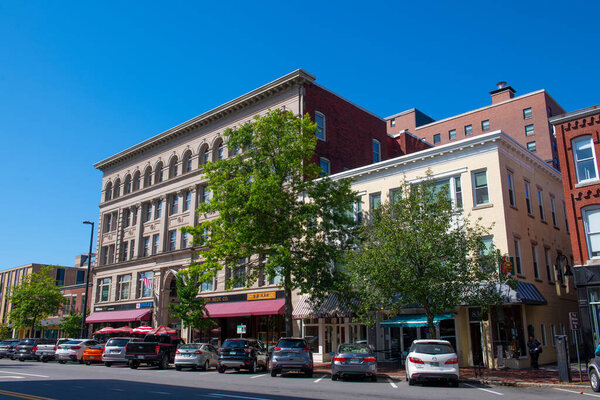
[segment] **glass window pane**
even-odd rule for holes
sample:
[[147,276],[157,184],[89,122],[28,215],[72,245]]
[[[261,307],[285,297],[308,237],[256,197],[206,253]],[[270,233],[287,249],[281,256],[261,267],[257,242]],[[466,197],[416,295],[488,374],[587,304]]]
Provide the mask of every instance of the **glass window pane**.
[[477,188],[482,186],[486,186],[487,185],[487,181],[485,172],[479,172],[475,174],[475,185]]

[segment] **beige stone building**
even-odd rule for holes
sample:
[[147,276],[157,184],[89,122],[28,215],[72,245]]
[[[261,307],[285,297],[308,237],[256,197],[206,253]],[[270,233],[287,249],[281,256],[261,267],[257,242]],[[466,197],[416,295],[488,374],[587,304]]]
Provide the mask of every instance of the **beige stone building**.
[[[458,307],[439,317],[439,335],[453,342],[458,350],[461,366],[472,365],[480,359],[488,367],[508,366],[520,368],[530,366],[526,344],[528,334],[534,334],[543,346],[540,363],[555,362],[554,334],[570,334],[568,312],[577,311],[577,298],[572,281],[555,267],[557,254],[572,255],[565,212],[560,173],[511,137],[500,131],[495,131],[337,174],[333,178],[352,178],[362,201],[356,209],[366,211],[390,198],[390,193],[399,186],[403,178],[410,182],[416,182],[431,170],[434,179],[447,183],[455,206],[463,208],[465,216],[475,219],[481,218],[481,224],[492,226],[489,238],[502,253],[513,257],[515,277],[518,282],[518,289],[507,291],[507,303],[494,309],[489,319],[482,315],[479,309],[470,307]],[[393,318],[381,314],[376,331],[370,332],[369,342],[382,351],[380,359],[394,357],[405,352],[413,339],[426,337],[426,327],[418,322],[423,310],[413,309]],[[349,318],[321,318],[304,321],[302,334],[306,334],[307,325],[319,327],[322,346],[327,339],[335,344],[348,339],[356,322]]]

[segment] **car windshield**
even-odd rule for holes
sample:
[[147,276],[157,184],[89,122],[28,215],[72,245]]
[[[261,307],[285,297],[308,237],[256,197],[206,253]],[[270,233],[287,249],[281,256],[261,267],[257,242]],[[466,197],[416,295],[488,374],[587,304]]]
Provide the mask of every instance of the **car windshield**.
[[298,339],[283,339],[285,340],[281,340],[277,343],[277,347],[284,348],[302,348],[306,347],[304,340]]
[[248,342],[244,340],[227,340],[223,343],[222,347],[227,348],[244,348],[248,346]]
[[109,340],[106,344],[106,346],[113,346],[122,347],[126,346],[129,341],[129,339],[109,339]]
[[338,353],[351,353],[368,354],[371,352],[369,346],[365,344],[344,344],[339,346]]
[[200,349],[202,346],[202,344],[185,344],[178,347],[181,349]]
[[444,343],[416,343],[413,351],[417,353],[426,354],[450,354],[455,352],[451,345]]
[[70,340],[65,342],[62,344],[69,345],[73,345],[78,344],[82,342],[81,340]]
[[36,342],[35,341],[34,339],[24,339],[26,340],[21,340],[19,343],[19,345],[32,345]]

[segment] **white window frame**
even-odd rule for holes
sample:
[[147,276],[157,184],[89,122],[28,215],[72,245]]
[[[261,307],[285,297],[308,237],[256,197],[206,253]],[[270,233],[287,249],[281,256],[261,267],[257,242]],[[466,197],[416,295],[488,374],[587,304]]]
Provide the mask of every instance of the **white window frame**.
[[[587,135],[575,138],[571,142],[572,146],[573,158],[575,165],[575,170],[578,183],[584,183],[598,180],[598,168],[596,154],[593,139],[591,135]],[[585,141],[590,142],[592,150],[592,156],[594,168],[595,175],[596,176],[584,179],[580,177],[579,172],[578,163],[583,161],[587,161],[591,159],[579,160],[577,156],[576,149],[576,144]]]
[[[317,125],[317,129],[315,132],[316,138],[322,141],[326,141],[326,118],[324,114],[318,111],[315,111],[315,122]],[[320,127],[317,121],[317,115],[322,118],[322,126]]]
[[589,236],[590,234],[595,235],[600,235],[600,230],[597,232],[589,232],[589,226],[588,217],[591,212],[600,212],[600,206],[590,206],[582,208],[581,213],[582,211],[582,217],[584,228],[585,237],[588,255],[589,259],[596,259],[600,257],[600,250],[597,255],[593,255]]
[[[473,203],[475,207],[491,204],[489,189],[489,182],[487,178],[487,170],[483,169],[483,170],[472,171],[471,176],[472,181],[473,199]],[[487,192],[487,202],[478,203],[477,200],[477,194],[476,179],[476,175],[482,173],[486,174],[485,175],[486,181],[485,189]],[[482,187],[478,189],[482,189],[484,187]]]

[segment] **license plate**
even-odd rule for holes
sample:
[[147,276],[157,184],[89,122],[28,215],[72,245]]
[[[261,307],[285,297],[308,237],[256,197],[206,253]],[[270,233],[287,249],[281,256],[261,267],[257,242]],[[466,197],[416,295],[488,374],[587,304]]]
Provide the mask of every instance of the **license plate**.
[[90,359],[94,359],[96,357],[92,356],[89,356]]
[[359,364],[360,362],[360,360],[358,359],[351,359],[350,362],[352,364]]
[[439,366],[439,362],[430,362],[429,364],[432,366],[438,367]]
[[137,358],[142,359],[144,359],[144,355],[138,355]]
[[232,355],[236,355],[236,352],[231,352],[228,354]]

